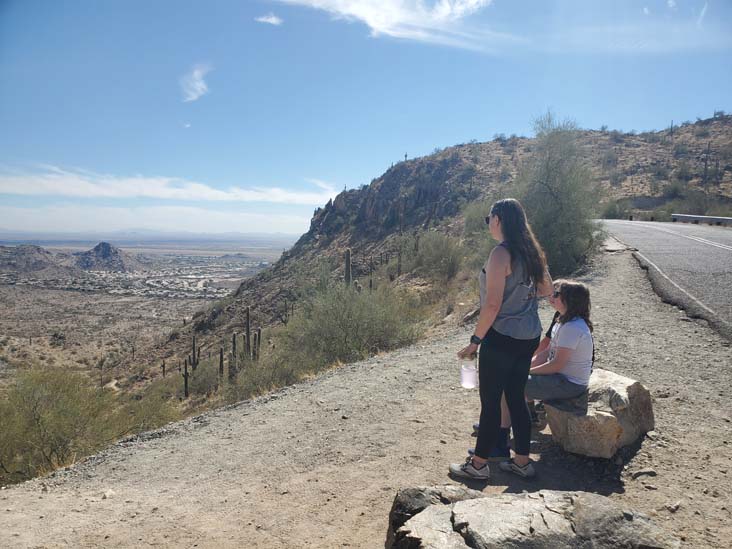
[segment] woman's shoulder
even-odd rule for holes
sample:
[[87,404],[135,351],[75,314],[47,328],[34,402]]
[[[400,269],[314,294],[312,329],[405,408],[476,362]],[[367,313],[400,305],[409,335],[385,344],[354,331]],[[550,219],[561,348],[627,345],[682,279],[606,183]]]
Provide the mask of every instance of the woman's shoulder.
[[493,249],[490,253],[489,259],[494,259],[499,261],[504,262],[510,263],[511,259],[511,255],[507,247],[501,243],[493,248]]
[[583,318],[579,317],[574,317],[574,318],[564,323],[565,326],[572,326],[572,329],[578,330],[584,332],[590,333],[591,332],[587,323]]

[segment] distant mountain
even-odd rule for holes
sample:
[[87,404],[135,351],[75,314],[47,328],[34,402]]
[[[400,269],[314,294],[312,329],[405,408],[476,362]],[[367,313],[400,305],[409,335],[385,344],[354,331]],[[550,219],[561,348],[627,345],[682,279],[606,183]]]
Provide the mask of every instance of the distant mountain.
[[75,266],[67,254],[55,253],[36,245],[21,245],[17,246],[0,246],[0,273],[12,273],[42,279],[66,277],[83,275],[83,271]]
[[0,246],[0,273],[11,273],[39,279],[81,277],[88,271],[129,272],[143,269],[141,263],[132,255],[117,248],[106,242],[101,242],[92,249],[85,252],[80,252],[72,254],[60,252],[53,252],[36,245]]
[[106,242],[101,242],[92,249],[85,252],[78,252],[73,254],[75,257],[75,264],[78,268],[88,271],[129,272],[133,271],[144,270],[139,261],[132,255]]

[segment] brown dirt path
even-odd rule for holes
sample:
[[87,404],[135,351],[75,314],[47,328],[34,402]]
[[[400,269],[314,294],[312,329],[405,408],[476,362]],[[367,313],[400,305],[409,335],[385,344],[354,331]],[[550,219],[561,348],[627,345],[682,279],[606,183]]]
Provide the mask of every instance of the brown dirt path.
[[[269,396],[172,425],[168,429],[117,445],[68,470],[0,491],[0,547],[339,547],[383,547],[389,509],[398,487],[446,483],[448,462],[460,460],[473,440],[468,433],[478,411],[478,393],[458,387],[458,363],[454,355],[469,335],[468,329],[451,327],[420,344],[331,371],[310,382],[291,387]],[[660,301],[629,252],[605,253],[588,280],[592,286],[599,366],[641,379],[654,394],[657,430],[636,447],[625,451],[618,462],[570,457],[553,446],[544,432],[535,434],[539,478],[527,483],[497,472],[484,491],[495,492],[550,488],[595,490],[652,516],[685,539],[687,547],[728,546],[732,543],[730,484],[732,473],[731,385],[732,348],[704,324],[687,319],[683,312]],[[657,476],[632,479],[632,472],[652,467]]]

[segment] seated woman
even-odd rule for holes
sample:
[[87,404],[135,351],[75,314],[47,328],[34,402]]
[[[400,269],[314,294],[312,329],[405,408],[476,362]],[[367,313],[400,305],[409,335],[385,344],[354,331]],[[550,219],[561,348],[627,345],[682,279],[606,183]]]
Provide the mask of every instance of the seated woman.
[[590,294],[587,286],[579,282],[568,280],[559,280],[554,283],[555,290],[549,301],[559,314],[557,321],[554,325],[548,347],[534,356],[525,390],[527,400],[557,401],[577,398],[586,393],[592,369],[594,345],[592,334],[593,328],[590,318]]

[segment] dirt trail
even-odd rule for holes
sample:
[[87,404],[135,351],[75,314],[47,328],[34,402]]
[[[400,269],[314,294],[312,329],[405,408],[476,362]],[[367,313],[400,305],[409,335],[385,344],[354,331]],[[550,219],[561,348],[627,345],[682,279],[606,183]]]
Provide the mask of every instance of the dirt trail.
[[[470,333],[468,329],[451,327],[426,342],[338,369],[270,396],[188,420],[130,442],[121,443],[71,469],[0,492],[0,547],[125,547],[146,546],[205,547],[383,547],[389,508],[398,487],[450,482],[446,474],[448,462],[461,460],[474,440],[468,434],[478,412],[478,392],[459,388],[456,353]],[[529,483],[496,472],[485,492],[555,489],[582,489],[601,493],[648,514],[685,539],[687,547],[726,546],[732,544],[730,481],[732,474],[731,384],[732,348],[703,323],[688,320],[683,312],[660,301],[629,252],[605,253],[588,280],[592,286],[599,366],[642,380],[654,394],[657,430],[640,445],[623,453],[624,462],[586,459],[563,454],[542,431],[535,436],[539,478]],[[650,467],[657,475],[632,478],[633,473]]]

